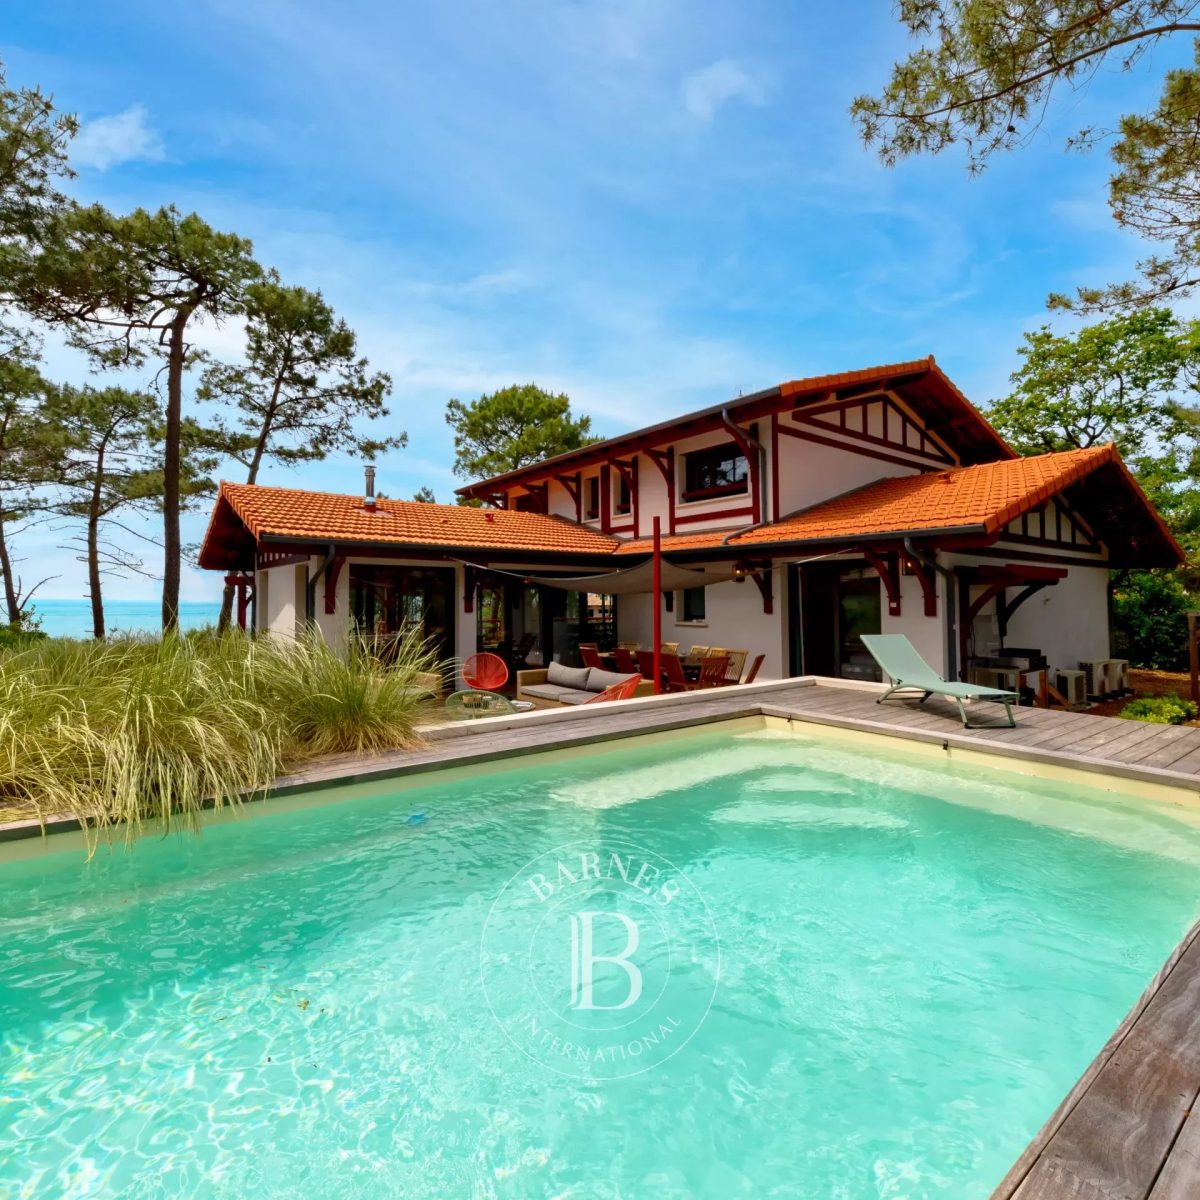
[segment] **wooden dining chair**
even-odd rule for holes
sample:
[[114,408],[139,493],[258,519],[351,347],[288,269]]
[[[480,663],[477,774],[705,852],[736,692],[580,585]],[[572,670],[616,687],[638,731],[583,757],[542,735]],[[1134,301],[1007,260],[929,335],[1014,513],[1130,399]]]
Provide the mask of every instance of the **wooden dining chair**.
[[741,681],[744,684],[748,684],[754,681],[760,669],[765,658],[765,654],[759,654],[753,660],[749,670],[745,676]]
[[639,668],[634,656],[626,647],[620,645],[612,652],[617,671],[623,673],[633,673],[638,672]]
[[671,693],[691,691],[696,686],[687,679],[680,658],[676,653],[662,653],[661,658],[664,675],[664,690]]
[[744,650],[731,650],[727,652],[728,662],[726,676],[726,682],[731,685],[739,683],[749,651]]
[[678,642],[662,642],[660,648],[661,654],[670,654],[677,655],[680,643]]
[[725,686],[726,676],[729,661],[727,656],[715,656],[710,654],[701,664],[699,682],[694,686],[703,689]]
[[619,643],[619,647],[626,650],[632,654],[636,654],[641,647],[639,641],[623,641]]
[[684,659],[684,665],[689,667],[698,666],[709,652],[709,647],[705,646],[693,645]]

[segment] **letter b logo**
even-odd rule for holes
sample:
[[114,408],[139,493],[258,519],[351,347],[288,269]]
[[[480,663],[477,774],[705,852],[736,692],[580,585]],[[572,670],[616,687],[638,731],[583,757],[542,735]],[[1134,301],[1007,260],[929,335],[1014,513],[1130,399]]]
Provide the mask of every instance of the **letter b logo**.
[[[571,1008],[578,1010],[620,1010],[629,1008],[640,999],[642,992],[642,973],[631,958],[640,943],[637,923],[622,913],[600,910],[575,913],[569,917],[571,936]],[[627,985],[626,996],[619,1004],[597,1004],[594,997],[595,968],[597,964],[608,964],[623,971]],[[625,930],[625,945],[616,955],[597,955],[594,950],[594,931],[596,918],[607,918],[619,922]]]

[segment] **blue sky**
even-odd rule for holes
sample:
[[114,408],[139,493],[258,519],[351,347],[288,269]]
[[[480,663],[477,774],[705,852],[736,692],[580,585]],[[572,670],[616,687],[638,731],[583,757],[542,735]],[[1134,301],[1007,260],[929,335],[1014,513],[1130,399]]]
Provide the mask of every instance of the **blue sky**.
[[[172,202],[253,240],[258,257],[295,282],[320,289],[359,332],[363,351],[395,379],[392,430],[407,429],[410,446],[380,461],[380,487],[402,497],[426,483],[447,500],[455,486],[445,401],[528,379],[568,394],[601,433],[615,433],[790,378],[931,354],[979,404],[1003,394],[1021,333],[1048,320],[1046,294],[1123,277],[1140,249],[1113,226],[1104,201],[1107,156],[1065,154],[1065,133],[1149,105],[1159,90],[1166,52],[1147,59],[1132,77],[1111,72],[1061,101],[1028,148],[972,180],[955,152],[886,169],[859,142],[845,110],[854,94],[878,89],[908,45],[887,4],[803,5],[761,2],[412,3],[245,0],[102,4],[52,0],[7,5],[2,51],[12,83],[39,83],[81,119],[75,193],[119,209]],[[21,542],[28,575],[57,574],[43,595],[83,596],[83,568],[61,546],[67,535],[42,529]],[[362,469],[343,459],[288,471],[269,469],[261,481],[356,492]],[[86,363],[52,343],[47,368],[56,377],[83,379]],[[109,583],[111,597],[156,596],[157,585],[137,578]],[[231,326],[205,334],[212,350],[236,355],[240,334]],[[219,580],[189,571],[184,598],[215,596]],[[188,516],[185,538],[198,541],[207,513]]]

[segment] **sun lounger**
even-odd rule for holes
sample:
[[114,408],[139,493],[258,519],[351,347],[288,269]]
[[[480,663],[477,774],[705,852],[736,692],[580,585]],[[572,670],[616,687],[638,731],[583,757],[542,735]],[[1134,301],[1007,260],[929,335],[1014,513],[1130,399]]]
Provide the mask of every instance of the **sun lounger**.
[[876,700],[879,704],[898,691],[922,691],[921,704],[933,694],[955,699],[965,728],[972,728],[963,703],[964,699],[997,701],[1004,704],[1010,727],[1016,727],[1011,705],[1019,700],[1019,693],[974,684],[946,682],[926,662],[905,635],[899,634],[862,635],[862,641],[891,682],[891,686]]

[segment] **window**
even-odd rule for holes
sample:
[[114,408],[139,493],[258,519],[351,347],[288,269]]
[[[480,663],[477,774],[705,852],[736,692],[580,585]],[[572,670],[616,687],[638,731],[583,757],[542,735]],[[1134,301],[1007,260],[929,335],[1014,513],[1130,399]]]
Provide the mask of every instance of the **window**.
[[614,514],[625,515],[631,513],[631,497],[629,485],[624,477],[617,474],[616,479]]
[[703,622],[706,616],[705,601],[705,589],[703,586],[686,589],[681,592],[681,620],[685,623]]
[[585,481],[585,519],[590,520],[598,519],[600,513],[600,486],[598,476],[592,476]]
[[684,501],[697,500],[747,492],[748,487],[748,464],[745,456],[735,444],[731,443],[701,449],[684,455]]

